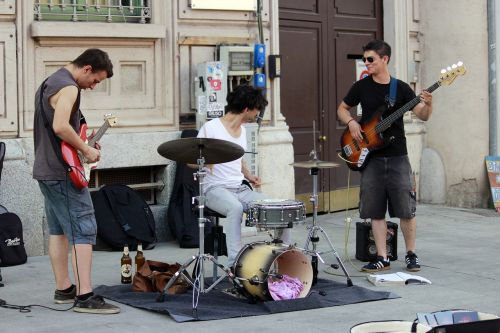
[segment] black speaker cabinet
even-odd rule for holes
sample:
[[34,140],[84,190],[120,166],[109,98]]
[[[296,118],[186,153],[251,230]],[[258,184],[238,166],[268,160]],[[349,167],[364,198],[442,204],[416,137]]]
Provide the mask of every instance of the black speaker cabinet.
[[[356,252],[355,256],[358,260],[366,262],[373,261],[377,258],[377,252],[370,222],[356,222]],[[387,222],[387,236],[386,241],[388,258],[392,261],[397,260],[397,246],[398,224],[388,221]]]

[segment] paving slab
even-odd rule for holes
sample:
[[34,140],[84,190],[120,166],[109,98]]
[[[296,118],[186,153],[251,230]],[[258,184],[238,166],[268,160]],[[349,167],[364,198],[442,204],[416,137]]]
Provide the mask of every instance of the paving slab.
[[[389,290],[402,297],[396,299],[269,315],[198,322],[177,323],[168,316],[142,310],[119,304],[122,313],[115,315],[103,315],[81,314],[70,311],[58,312],[35,306],[25,313],[16,310],[0,308],[0,332],[118,332],[136,330],[151,332],[239,332],[349,332],[349,328],[359,323],[376,320],[414,320],[416,313],[461,308],[500,315],[500,267],[498,259],[500,248],[500,215],[492,210],[456,208],[432,205],[419,205],[417,212],[417,252],[422,264],[422,270],[416,274],[431,279],[432,285],[419,285],[374,287],[359,270],[364,263],[355,259],[355,222],[360,221],[356,210],[320,215],[317,222],[326,232],[356,285],[376,290]],[[0,298],[11,304],[23,305],[38,304],[66,310],[67,305],[56,305],[51,302],[55,286],[48,256],[29,257],[25,265],[1,268],[5,287],[0,288]],[[114,285],[120,283],[120,252],[94,252],[93,285]],[[176,242],[159,243],[153,250],[145,251],[145,258],[169,262],[183,262],[196,253],[198,249],[180,249]],[[299,248],[304,246],[308,226],[312,224],[310,216],[305,223],[292,228],[293,239]],[[399,228],[398,241],[398,260],[391,263],[391,272],[404,271],[404,241]],[[334,270],[321,263],[319,277],[341,282],[345,281],[345,277],[340,270]],[[264,231],[244,238],[244,244],[271,238]],[[329,250],[327,242],[322,238],[318,244],[318,250],[323,251]],[[326,263],[337,263],[332,253],[324,255]],[[346,216],[352,218],[351,224],[346,227]],[[225,265],[225,257],[220,261]]]

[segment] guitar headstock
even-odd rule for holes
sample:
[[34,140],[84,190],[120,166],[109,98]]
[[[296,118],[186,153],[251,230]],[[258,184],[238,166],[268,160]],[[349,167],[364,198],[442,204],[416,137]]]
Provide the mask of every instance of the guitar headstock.
[[117,123],[117,117],[111,114],[106,114],[104,117],[105,124],[106,122],[110,127],[114,127]]
[[441,75],[439,81],[441,85],[449,85],[455,80],[457,76],[461,75],[465,75],[466,71],[464,64],[460,61],[456,63],[458,64],[454,64],[446,68],[441,70]]

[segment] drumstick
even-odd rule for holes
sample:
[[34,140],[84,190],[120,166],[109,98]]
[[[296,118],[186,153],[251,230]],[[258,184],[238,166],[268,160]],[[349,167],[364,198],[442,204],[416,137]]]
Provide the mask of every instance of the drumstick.
[[257,186],[252,184],[253,186],[255,191],[261,193],[262,185],[267,185],[272,183],[270,182],[263,182],[261,183]]

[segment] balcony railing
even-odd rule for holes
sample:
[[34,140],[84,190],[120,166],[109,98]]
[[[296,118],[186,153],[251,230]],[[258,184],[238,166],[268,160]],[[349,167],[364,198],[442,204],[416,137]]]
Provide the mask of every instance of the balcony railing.
[[34,0],[34,19],[40,21],[62,21],[85,22],[130,23],[149,23],[151,18],[151,12],[150,1],[146,0],[38,0]]

